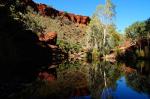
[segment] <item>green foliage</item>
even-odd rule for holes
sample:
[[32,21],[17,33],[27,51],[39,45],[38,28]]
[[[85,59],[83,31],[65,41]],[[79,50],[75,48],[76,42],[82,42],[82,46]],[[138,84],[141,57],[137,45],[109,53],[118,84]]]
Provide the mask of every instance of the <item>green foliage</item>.
[[87,38],[86,36],[87,47],[88,49],[92,49],[94,48],[98,50],[96,51],[101,51],[99,52],[103,54],[103,55],[108,53],[110,50],[112,48],[118,45],[120,40],[120,36],[117,32],[114,24],[113,23],[113,19],[115,15],[115,7],[111,1],[112,0],[106,0],[106,4],[104,5],[99,5],[96,10],[92,18],[91,17],[91,21],[87,30]]
[[87,30],[87,38],[86,36],[87,48],[90,49],[98,49],[96,50],[101,52],[100,53],[104,55],[104,54],[108,54],[110,50],[110,49],[114,48],[114,47],[119,45],[121,38],[121,37],[116,30],[116,28],[113,22],[113,19],[115,15],[115,7],[111,1],[110,0],[106,0],[106,4],[104,5],[99,5],[96,10],[92,18],[91,17],[91,21]]
[[140,22],[136,22],[131,25],[130,26],[126,28],[125,33],[126,31],[126,36],[127,38],[131,38],[133,41],[143,38],[150,38],[150,27],[149,29],[150,23],[150,19],[148,19],[148,20]]
[[[81,48],[82,42],[82,35],[83,35],[85,30],[83,26],[82,30],[81,27],[77,27],[69,20],[68,19],[64,20],[65,19],[61,20],[59,19],[61,18],[57,17],[54,19],[51,18],[46,16],[42,16],[34,11],[31,7],[27,7],[27,13],[23,14],[25,13],[18,12],[20,13],[15,13],[15,9],[12,8],[12,15],[16,21],[17,20],[18,20],[23,22],[26,29],[29,29],[33,31],[38,34],[43,33],[47,33],[53,31],[57,32],[58,34],[58,45],[66,52],[72,51],[74,52],[78,52]],[[79,39],[78,40],[79,35],[81,38]]]
[[108,17],[108,20],[113,20],[113,18],[115,15],[115,6],[112,2],[111,0],[106,0],[106,4],[104,10],[105,8],[104,12],[104,16],[105,15],[107,19]]
[[96,15],[99,17],[103,24],[104,23],[105,25],[112,24],[113,24],[113,20],[115,16],[116,12],[115,11],[115,6],[112,2],[111,0],[106,0],[106,1],[105,5],[101,5],[101,4],[97,6],[97,8],[95,14]]
[[116,31],[116,26],[112,24],[112,26],[111,24],[108,28],[112,41],[111,39],[112,47],[112,48],[118,46],[121,42],[123,39],[122,40],[123,36]]
[[[60,47],[66,52],[71,51],[76,52],[80,50],[82,44],[82,37],[83,39],[82,35],[83,35],[85,30],[83,26],[82,30],[81,27],[76,27],[75,24],[73,24],[70,20],[66,19],[60,19],[60,17],[58,17],[54,18],[54,19],[50,17],[42,16],[41,15],[34,12],[33,11],[29,6],[28,11],[29,11],[28,13],[24,15],[24,20],[23,20],[27,27],[32,30],[36,32],[37,33],[47,33],[53,31],[57,32],[58,36],[58,42],[57,42]],[[81,38],[79,39],[78,40],[79,35]]]
[[126,37],[131,38],[134,40],[138,38],[143,37],[145,36],[146,28],[145,29],[146,24],[143,22],[136,22],[134,23],[130,26],[127,28],[126,28],[125,32],[126,30]]
[[[149,56],[149,47],[150,31],[150,26],[149,28],[150,24],[150,19],[147,19],[147,20],[139,22],[136,22],[131,25],[127,28],[126,27],[125,33],[126,31],[126,38],[130,38],[132,41],[132,42],[136,44],[138,48],[136,50],[134,53],[135,54],[137,58],[144,59],[148,58]],[[142,42],[143,41],[145,42]]]
[[87,38],[86,36],[87,47],[90,48],[88,47],[93,48],[97,48],[97,49],[101,47],[102,33],[102,24],[98,18],[97,16],[93,16],[91,20],[88,28],[86,32],[87,32],[87,36],[86,34]]
[[75,52],[79,52],[81,49],[82,48],[79,44],[71,43],[68,42],[63,40],[58,40],[57,43],[64,52],[68,53],[69,52],[74,53]]
[[147,38],[150,38],[150,18],[145,21],[146,27],[145,26],[147,34]]
[[[16,7],[18,4],[17,2],[15,5],[11,5],[9,9],[10,9],[11,15],[12,16],[14,20],[19,21],[23,23],[24,23],[24,28],[30,30],[31,30],[36,33],[41,32],[39,33],[43,32],[46,27],[46,25],[42,23],[44,23],[43,19],[44,21],[44,17],[39,15],[40,14],[36,14],[35,16],[36,11],[35,13],[34,10],[30,7],[29,6],[26,8],[24,8],[25,12],[23,10],[19,11],[18,12],[18,8]],[[20,6],[22,6],[24,5],[21,5],[19,2]]]

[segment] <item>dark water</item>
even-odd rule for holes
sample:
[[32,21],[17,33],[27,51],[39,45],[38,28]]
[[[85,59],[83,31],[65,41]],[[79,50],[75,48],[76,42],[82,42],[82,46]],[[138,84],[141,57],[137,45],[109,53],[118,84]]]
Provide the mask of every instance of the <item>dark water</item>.
[[[134,63],[115,63],[105,62],[95,61],[91,63],[90,63],[83,61],[73,61],[69,62],[64,62],[58,65],[44,66],[35,72],[35,77],[31,77],[35,79],[33,80],[32,80],[24,82],[20,81],[18,85],[17,80],[16,78],[15,81],[15,86],[14,83],[8,83],[2,84],[1,82],[1,87],[0,91],[4,98],[4,95],[11,99],[150,99],[150,66],[149,62],[142,61],[138,61]],[[25,79],[30,79],[30,77],[28,78]]]

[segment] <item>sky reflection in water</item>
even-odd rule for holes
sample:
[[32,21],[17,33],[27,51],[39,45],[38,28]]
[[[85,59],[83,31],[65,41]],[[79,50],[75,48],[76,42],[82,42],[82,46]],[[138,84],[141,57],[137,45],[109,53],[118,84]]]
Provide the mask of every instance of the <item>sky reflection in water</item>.
[[148,97],[148,95],[141,93],[136,92],[136,91],[131,88],[126,84],[126,80],[125,77],[121,77],[117,82],[117,88],[115,92],[114,91],[114,95],[115,99],[150,99],[150,97]]
[[[148,95],[143,93],[139,93],[134,90],[131,88],[126,84],[126,80],[124,76],[123,76],[118,80],[117,80],[116,84],[117,82],[117,89],[115,91],[111,92],[111,94],[113,98],[114,99],[150,99],[150,95],[149,97]],[[91,96],[75,96],[77,97],[73,97],[70,99],[92,99]],[[99,99],[108,99],[107,96],[109,94],[105,94],[108,92],[101,94],[100,95]],[[108,89],[106,90],[110,90],[112,89]],[[105,89],[104,93],[106,91]]]
[[[150,85],[149,85],[150,83],[148,82],[149,83],[145,82],[150,80],[148,80],[149,76],[149,64],[146,63],[145,66],[142,67],[143,69],[142,73],[141,71],[140,73],[141,69],[141,68],[139,64],[138,64],[133,68],[136,69],[136,72],[133,72],[129,71],[129,73],[124,73],[126,72],[122,73],[120,72],[121,74],[119,78],[114,82],[116,83],[111,83],[114,81],[108,80],[107,79],[108,84],[107,86],[109,87],[104,87],[104,86],[98,89],[99,91],[99,97],[96,97],[96,99],[150,99],[149,89]],[[75,96],[70,99],[95,99],[91,94],[88,96]],[[109,71],[110,67],[108,70],[106,69],[103,71]],[[115,69],[111,71],[116,72],[118,71],[114,71]],[[110,86],[109,83],[109,82],[111,82]],[[101,84],[104,82],[100,82]],[[146,71],[146,76],[145,74]],[[107,77],[110,79],[108,76]],[[111,76],[114,77],[116,76]],[[97,90],[96,88],[95,90]],[[107,76],[107,73],[106,74]]]

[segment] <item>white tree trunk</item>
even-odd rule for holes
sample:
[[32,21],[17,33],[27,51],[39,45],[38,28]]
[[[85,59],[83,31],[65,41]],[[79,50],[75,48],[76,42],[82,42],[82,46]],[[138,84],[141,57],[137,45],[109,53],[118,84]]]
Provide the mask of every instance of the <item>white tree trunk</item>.
[[94,40],[94,48],[97,49],[98,49],[98,46],[96,38]]
[[104,26],[104,27],[103,40],[103,46],[105,46],[106,42],[107,29],[107,25]]

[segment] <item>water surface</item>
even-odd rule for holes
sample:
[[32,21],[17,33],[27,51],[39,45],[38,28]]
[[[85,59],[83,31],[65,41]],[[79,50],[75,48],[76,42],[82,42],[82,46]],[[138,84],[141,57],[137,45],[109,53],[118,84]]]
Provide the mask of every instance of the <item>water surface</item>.
[[141,61],[134,62],[134,64],[129,62],[130,63],[120,63],[118,62],[114,63],[99,61],[95,61],[90,63],[85,61],[66,61],[58,65],[54,64],[49,66],[44,66],[40,68],[38,68],[34,74],[35,77],[31,76],[26,77],[26,79],[28,79],[35,78],[27,82],[23,77],[23,81],[18,81],[19,77],[12,79],[13,83],[4,82],[0,82],[1,86],[0,90],[2,94],[8,96],[8,98],[13,99],[150,99],[150,67],[149,62]]

